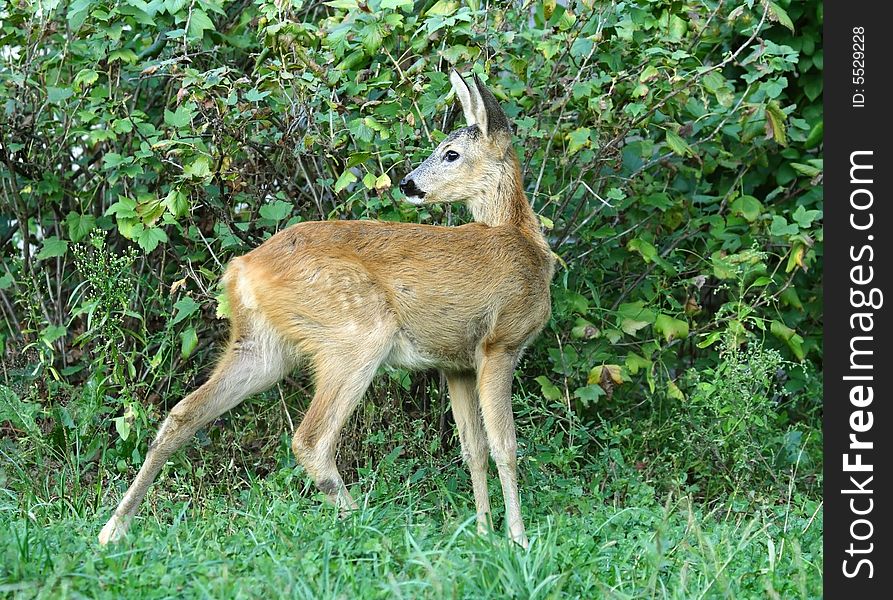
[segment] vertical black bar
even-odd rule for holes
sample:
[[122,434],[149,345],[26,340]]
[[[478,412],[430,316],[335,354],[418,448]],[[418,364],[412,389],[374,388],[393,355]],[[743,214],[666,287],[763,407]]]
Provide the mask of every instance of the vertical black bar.
[[889,380],[893,377],[888,348],[893,339],[880,333],[891,329],[884,305],[889,287],[893,222],[889,212],[891,170],[887,122],[891,119],[890,102],[883,85],[890,75],[888,64],[893,46],[893,34],[882,12],[886,3],[861,0],[824,3],[825,222],[824,291],[825,312],[824,401],[825,457],[824,587],[827,598],[888,598],[893,591],[893,534],[889,526],[891,471],[889,464],[893,437]]

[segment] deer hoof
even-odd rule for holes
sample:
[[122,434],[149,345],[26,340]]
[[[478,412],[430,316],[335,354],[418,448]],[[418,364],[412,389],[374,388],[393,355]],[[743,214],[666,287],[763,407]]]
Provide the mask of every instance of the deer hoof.
[[103,528],[98,537],[99,543],[104,546],[110,543],[117,542],[124,538],[129,528],[129,518],[121,518],[114,514]]
[[520,546],[525,550],[529,548],[529,542],[525,532],[521,527],[520,531],[516,530],[510,531],[509,536],[512,541]]

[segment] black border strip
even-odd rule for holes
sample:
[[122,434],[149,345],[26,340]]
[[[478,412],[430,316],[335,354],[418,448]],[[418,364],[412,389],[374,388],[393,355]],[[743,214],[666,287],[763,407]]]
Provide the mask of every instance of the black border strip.
[[889,386],[893,373],[889,349],[893,339],[880,333],[891,329],[885,303],[888,299],[893,219],[887,206],[891,198],[889,182],[893,175],[888,159],[893,140],[887,135],[890,107],[883,85],[890,75],[888,62],[893,43],[890,23],[882,13],[886,3],[862,1],[828,2],[824,4],[825,228],[824,261],[824,435],[825,451],[824,590],[827,598],[841,598],[856,591],[856,598],[890,598],[893,563],[890,548],[893,538],[889,525],[890,495],[891,416]]

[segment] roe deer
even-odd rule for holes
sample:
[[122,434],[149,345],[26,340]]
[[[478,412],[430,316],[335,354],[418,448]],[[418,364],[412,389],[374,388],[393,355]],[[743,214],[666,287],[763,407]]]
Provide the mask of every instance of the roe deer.
[[511,404],[512,375],[521,354],[550,318],[550,285],[555,261],[524,192],[519,163],[512,146],[509,121],[491,92],[476,78],[470,85],[454,70],[450,78],[468,124],[447,137],[425,161],[400,182],[400,188],[414,205],[465,201],[476,222],[456,227],[364,221],[304,222],[279,232],[253,251],[232,261],[223,277],[232,313],[229,346],[207,382],[179,402],[163,423],[136,478],[98,537],[102,545],[122,538],[151,483],[170,456],[203,426],[252,395],[272,386],[299,363],[311,366],[316,394],[294,435],[291,449],[320,490],[344,512],[357,507],[337,470],[335,457],[341,429],[361,399],[380,365],[387,364],[413,369],[439,368],[445,375],[464,458],[470,469],[479,530],[488,528],[490,510],[487,483],[488,448],[497,467],[504,498],[509,537],[523,546],[528,545],[520,510],[516,471],[516,437]]

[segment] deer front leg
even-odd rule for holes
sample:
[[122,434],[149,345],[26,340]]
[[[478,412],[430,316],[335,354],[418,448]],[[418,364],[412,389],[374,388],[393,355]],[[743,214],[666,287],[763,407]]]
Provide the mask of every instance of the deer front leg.
[[473,373],[446,373],[447,382],[453,415],[457,425],[463,457],[470,470],[477,517],[477,527],[480,534],[486,532],[491,525],[490,516],[490,507],[487,482],[488,450],[477,394],[475,377]]
[[514,541],[526,549],[528,543],[521,514],[517,480],[517,444],[511,402],[511,389],[515,360],[515,356],[507,353],[494,352],[483,356],[478,369],[478,389],[482,414],[491,453],[498,470],[504,498],[509,537]]
[[248,396],[266,389],[274,384],[283,376],[286,364],[282,351],[268,341],[263,345],[251,339],[245,339],[231,346],[218,364],[208,381],[178,403],[171,411],[159,430],[136,477],[110,519],[100,532],[98,539],[102,545],[118,541],[126,535],[132,518],[137,511],[150,486],[170,456],[190,439],[198,429],[240,403]]

